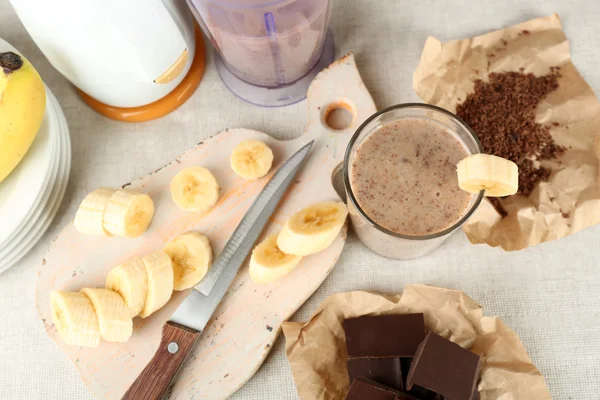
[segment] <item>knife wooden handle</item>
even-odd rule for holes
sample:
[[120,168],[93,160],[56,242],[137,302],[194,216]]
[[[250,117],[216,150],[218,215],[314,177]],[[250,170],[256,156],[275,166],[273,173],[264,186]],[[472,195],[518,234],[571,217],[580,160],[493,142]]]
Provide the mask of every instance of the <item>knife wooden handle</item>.
[[162,399],[174,378],[187,358],[199,336],[200,332],[172,322],[166,322],[163,327],[161,341],[158,349],[153,357],[148,364],[123,396],[121,400],[158,400]]

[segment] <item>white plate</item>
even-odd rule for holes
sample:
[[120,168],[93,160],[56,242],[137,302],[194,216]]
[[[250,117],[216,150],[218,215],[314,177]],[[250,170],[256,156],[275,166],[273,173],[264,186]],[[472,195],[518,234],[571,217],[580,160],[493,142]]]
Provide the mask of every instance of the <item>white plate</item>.
[[10,239],[0,250],[0,260],[8,259],[8,255],[12,253],[15,247],[27,240],[31,233],[32,228],[36,225],[39,219],[43,217],[43,213],[49,201],[55,184],[60,174],[60,166],[63,153],[62,149],[64,140],[60,131],[60,127],[56,113],[53,108],[55,106],[49,102],[48,107],[49,123],[51,135],[56,143],[56,151],[50,173],[50,178],[47,185],[38,202],[28,217],[21,225],[14,235]]
[[[26,219],[31,216],[44,193],[52,170],[52,164],[55,154],[50,132],[48,106],[47,107],[43,122],[35,139],[24,158],[6,179],[0,185],[0,248],[4,247],[8,241],[12,239],[22,226]],[[0,51],[17,51],[10,44],[0,39]]]
[[57,122],[57,128],[60,133],[60,142],[59,157],[57,157],[60,161],[59,169],[48,200],[44,206],[40,217],[29,231],[24,239],[17,244],[6,258],[0,256],[0,273],[9,268],[22,258],[40,239],[50,224],[59,208],[65,193],[69,176],[71,163],[71,150],[69,133],[67,124],[59,104],[52,93],[48,90],[49,96],[49,100],[52,104],[52,108]]

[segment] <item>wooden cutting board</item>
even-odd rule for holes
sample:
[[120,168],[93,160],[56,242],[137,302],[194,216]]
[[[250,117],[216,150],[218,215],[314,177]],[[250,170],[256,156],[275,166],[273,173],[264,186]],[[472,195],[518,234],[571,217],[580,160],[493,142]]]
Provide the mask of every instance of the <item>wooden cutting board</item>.
[[[108,270],[129,259],[157,250],[174,237],[188,230],[196,230],[208,236],[217,256],[257,195],[277,168],[307,142],[314,139],[315,143],[306,163],[265,229],[262,238],[277,231],[291,214],[307,205],[326,200],[340,200],[331,183],[333,170],[342,162],[348,141],[360,123],[376,111],[374,103],[357,70],[353,55],[349,54],[334,63],[315,78],[308,91],[309,122],[304,135],[292,141],[280,141],[260,132],[244,129],[228,129],[205,141],[164,167],[125,186],[148,193],[155,203],[155,216],[148,232],[136,239],[114,237],[106,238],[79,234],[70,223],[53,243],[40,268],[36,284],[36,305],[49,335],[67,354],[74,363],[88,388],[98,399],[119,399],[155,353],[160,340],[161,328],[188,292],[176,292],[166,306],[146,319],[134,318],[134,334],[126,344],[102,342],[98,348],[83,348],[67,345],[62,342],[52,322],[49,295],[52,290],[78,290],[84,287],[103,287]],[[174,383],[171,398],[218,399],[227,397],[249,380],[264,360],[277,336],[282,322],[286,320],[308,299],[324,280],[335,264],[345,243],[346,233],[346,228],[327,250],[305,258],[293,272],[279,281],[266,285],[257,285],[249,279],[247,264],[242,267]],[[212,171],[221,187],[219,203],[205,216],[183,212],[176,208],[170,197],[169,184],[172,177],[184,167],[202,165]],[[271,147],[275,155],[274,166],[267,177],[257,181],[247,182],[237,176],[229,166],[229,155],[238,142],[248,139],[262,140]],[[330,111],[339,107],[349,110],[354,118],[346,129],[335,130],[326,125]]]

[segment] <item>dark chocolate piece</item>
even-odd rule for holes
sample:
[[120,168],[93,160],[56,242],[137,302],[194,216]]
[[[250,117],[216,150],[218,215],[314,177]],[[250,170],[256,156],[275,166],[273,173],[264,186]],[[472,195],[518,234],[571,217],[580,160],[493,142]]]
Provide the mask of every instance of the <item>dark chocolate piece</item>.
[[409,314],[374,316],[365,316],[343,320],[348,354],[348,358],[370,358],[411,357],[415,354],[417,348],[425,337],[424,319],[423,314]]
[[407,391],[406,392],[411,395],[418,399],[423,400],[444,400],[443,396],[440,395],[424,388],[417,385],[414,385],[412,389]]
[[472,400],[478,381],[480,369],[480,357],[468,350],[430,331],[419,347],[413,359],[407,379],[406,386],[409,391],[416,385],[420,386],[443,396],[447,400]]
[[406,357],[400,359],[401,361],[401,369],[404,388],[406,388],[407,377],[409,372],[412,361],[412,357]]
[[351,382],[358,377],[363,377],[403,392],[404,388],[401,363],[401,358],[357,358],[355,359],[348,359],[347,364],[349,377]]
[[405,393],[403,393],[365,378],[359,377],[353,381],[349,391],[344,400],[419,400]]

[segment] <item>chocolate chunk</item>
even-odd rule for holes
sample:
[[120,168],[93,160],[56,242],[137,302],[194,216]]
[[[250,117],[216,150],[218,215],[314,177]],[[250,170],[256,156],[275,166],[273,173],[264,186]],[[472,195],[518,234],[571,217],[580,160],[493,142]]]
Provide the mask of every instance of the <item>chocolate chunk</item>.
[[406,385],[408,374],[412,361],[412,357],[407,357],[405,358],[401,358],[401,369],[404,386],[406,389]]
[[400,358],[356,358],[354,359],[348,359],[347,364],[349,377],[351,382],[358,377],[363,377],[401,391],[404,390],[403,377]]
[[417,385],[414,385],[412,389],[408,391],[407,392],[407,393],[416,398],[422,400],[444,400],[444,397],[431,391]]
[[409,391],[416,385],[432,391],[443,396],[448,400],[472,400],[475,392],[480,370],[480,357],[456,344],[430,331],[420,345],[413,359],[407,379],[406,386]]
[[402,357],[412,357],[415,353],[417,348],[425,337],[424,319],[423,313],[415,314],[388,315],[378,316],[365,316],[344,320],[343,324],[346,337],[346,342],[348,354],[348,358],[379,358]]
[[401,358],[401,368],[404,386],[404,391],[419,399],[424,400],[443,400],[443,397],[439,395],[424,388],[414,385],[410,391],[406,389],[406,385],[408,373],[412,362],[412,358],[406,357],[408,358]]
[[358,377],[353,381],[349,391],[345,398],[347,400],[418,400],[413,397],[405,393],[400,392],[370,380]]

